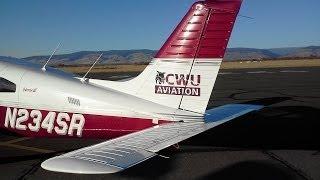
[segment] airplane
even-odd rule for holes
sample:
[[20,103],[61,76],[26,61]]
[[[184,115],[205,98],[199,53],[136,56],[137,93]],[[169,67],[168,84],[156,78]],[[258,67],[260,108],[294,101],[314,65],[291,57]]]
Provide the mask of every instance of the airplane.
[[42,68],[42,66],[21,61],[0,60],[0,128],[11,131],[20,135],[31,137],[92,138],[105,139],[105,142],[73,151],[44,161],[40,166],[45,170],[57,172],[81,174],[108,174],[122,171],[158,155],[159,151],[175,145],[180,142],[210,129],[251,112],[260,110],[264,106],[245,104],[230,104],[207,110],[207,106],[239,11],[243,0],[205,0],[194,3],[152,61],[140,75],[130,80],[110,81],[87,78],[83,79],[71,74],[52,68]]

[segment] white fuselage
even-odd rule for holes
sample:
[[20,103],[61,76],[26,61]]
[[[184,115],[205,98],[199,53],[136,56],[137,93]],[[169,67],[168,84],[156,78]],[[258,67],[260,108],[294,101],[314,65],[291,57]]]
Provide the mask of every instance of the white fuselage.
[[[140,130],[139,121],[133,122],[135,120],[143,120],[141,128],[152,126],[162,122],[173,121],[178,121],[180,116],[191,116],[194,118],[202,118],[202,116],[191,113],[184,112],[148,101],[107,87],[103,87],[80,81],[79,79],[72,75],[50,68],[46,71],[42,71],[40,66],[17,62],[13,63],[0,61],[0,76],[8,80],[16,85],[16,92],[0,92],[0,105],[3,110],[2,117],[4,122],[1,122],[1,126],[10,130],[14,130],[18,133],[27,134],[36,125],[32,126],[35,117],[31,116],[33,110],[40,110],[42,118],[40,124],[50,112],[56,113],[54,118],[53,128],[58,130],[69,129],[62,125],[58,126],[64,122],[70,127],[74,114],[83,116],[85,121],[79,131],[85,131],[77,136],[82,136],[87,131],[91,131],[100,132],[108,130],[114,132],[118,130],[125,133],[137,130]],[[24,122],[17,125],[15,120],[11,120],[11,126],[7,115],[14,116],[18,119],[25,116]],[[120,127],[123,120],[132,121],[133,128],[131,128],[130,123],[125,123],[127,127]],[[94,120],[101,118],[101,122],[97,124],[92,124],[89,119],[94,118]],[[39,131],[44,129],[39,124],[40,128],[33,131],[32,136],[36,136]],[[59,113],[66,113],[69,117],[61,119]],[[21,112],[19,115],[19,109],[28,110],[28,116]],[[44,132],[39,134],[46,136]],[[17,109],[16,116],[14,109]],[[47,136],[52,136],[53,132]],[[108,121],[108,123],[102,122],[103,121]],[[11,108],[9,113],[8,108]],[[149,120],[149,123],[144,122]]]

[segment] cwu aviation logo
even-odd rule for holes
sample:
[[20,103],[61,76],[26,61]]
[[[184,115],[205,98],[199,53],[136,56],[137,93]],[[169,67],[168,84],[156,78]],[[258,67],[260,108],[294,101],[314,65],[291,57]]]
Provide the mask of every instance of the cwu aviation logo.
[[200,96],[201,94],[201,90],[200,86],[201,82],[201,75],[185,74],[168,74],[164,72],[157,71],[157,74],[155,78],[156,85],[155,86],[155,93],[158,94],[176,95],[191,96]]
[[159,85],[164,84],[165,80],[165,76],[164,78],[165,74],[165,73],[157,71],[156,82],[156,84],[161,84]]

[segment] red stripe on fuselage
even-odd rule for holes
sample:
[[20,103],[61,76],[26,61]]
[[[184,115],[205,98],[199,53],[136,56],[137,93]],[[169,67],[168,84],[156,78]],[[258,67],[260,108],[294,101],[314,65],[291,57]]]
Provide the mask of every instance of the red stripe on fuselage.
[[[48,133],[47,129],[40,127],[38,132],[33,131],[29,129],[28,124],[34,124],[32,119],[34,118],[30,117],[31,109],[26,109],[30,115],[27,120],[21,123],[21,125],[25,125],[27,126],[26,130],[20,130],[16,128],[9,125],[5,128],[5,121],[8,107],[0,106],[0,128],[2,128],[21,135],[31,137],[73,137],[92,138],[109,139],[114,138],[138,131],[157,125],[152,122],[152,119],[147,119],[128,117],[104,116],[100,115],[82,114],[85,120],[83,127],[81,129],[81,136],[77,135],[77,130],[74,130],[72,134],[68,134],[68,130],[65,135],[58,134],[54,128],[57,127],[61,129],[62,127],[58,125],[57,121],[57,117],[59,113],[65,113],[63,112],[51,111],[39,110],[42,115],[41,124],[47,116],[49,112],[57,113],[53,124],[53,129],[51,133]],[[159,120],[158,123],[160,124],[167,123],[170,121]],[[65,121],[69,130],[70,126],[71,121]],[[71,119],[74,113],[67,113]],[[9,107],[12,113],[15,107]],[[17,117],[16,118],[20,117],[17,112]],[[20,109],[17,107],[17,111]]]

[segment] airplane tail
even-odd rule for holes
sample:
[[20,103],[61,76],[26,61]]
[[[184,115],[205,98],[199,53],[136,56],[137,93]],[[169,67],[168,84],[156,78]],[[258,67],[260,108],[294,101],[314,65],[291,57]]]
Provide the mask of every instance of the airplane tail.
[[156,55],[150,64],[138,77],[122,84],[117,83],[113,84],[108,84],[108,87],[112,86],[116,89],[162,105],[174,108],[203,114],[205,111],[222,62],[233,27],[242,2],[242,0],[207,0],[197,2],[193,5],[177,27]]

